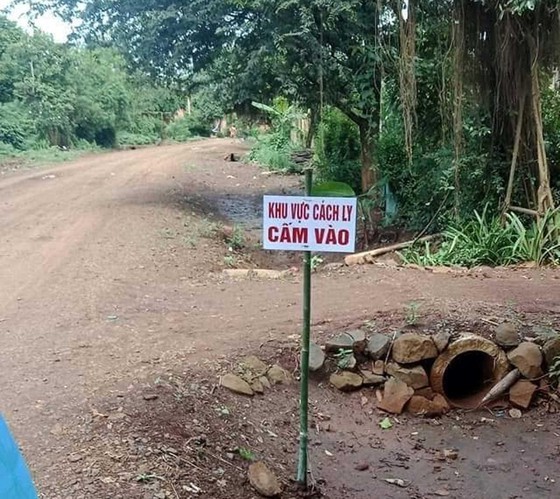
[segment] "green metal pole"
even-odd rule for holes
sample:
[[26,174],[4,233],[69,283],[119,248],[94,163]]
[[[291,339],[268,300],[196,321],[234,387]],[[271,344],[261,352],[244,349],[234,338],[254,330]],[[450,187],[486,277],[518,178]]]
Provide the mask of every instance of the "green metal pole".
[[[301,348],[301,369],[300,422],[300,440],[298,465],[297,474],[297,482],[302,486],[307,487],[308,455],[308,407],[309,363],[310,333],[311,325],[311,251],[304,252],[303,274],[304,278],[303,285],[303,326]],[[310,196],[312,187],[312,170],[308,168],[305,172],[305,192],[306,196]]]

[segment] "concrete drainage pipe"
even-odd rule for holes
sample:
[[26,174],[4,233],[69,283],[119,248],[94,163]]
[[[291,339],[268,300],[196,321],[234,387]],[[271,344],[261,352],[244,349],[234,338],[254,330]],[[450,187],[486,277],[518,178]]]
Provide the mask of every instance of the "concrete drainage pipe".
[[470,335],[461,338],[451,344],[435,361],[431,369],[430,380],[433,390],[445,396],[451,406],[462,408],[472,408],[477,407],[483,398],[491,388],[507,374],[509,367],[507,357],[504,351],[491,341],[480,336]]

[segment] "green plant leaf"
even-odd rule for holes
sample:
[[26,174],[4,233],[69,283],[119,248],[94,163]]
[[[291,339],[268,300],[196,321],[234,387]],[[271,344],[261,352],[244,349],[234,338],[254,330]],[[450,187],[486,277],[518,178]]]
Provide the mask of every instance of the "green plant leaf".
[[255,461],[256,457],[254,453],[250,450],[246,448],[242,447],[238,448],[238,452],[241,458],[245,460],[250,462]]
[[390,429],[393,427],[393,423],[391,421],[387,416],[386,418],[382,420],[379,424],[380,428],[384,430]]
[[331,182],[326,182],[313,186],[311,194],[313,196],[338,197],[355,197],[356,195],[354,191],[347,183],[341,182],[329,181]]

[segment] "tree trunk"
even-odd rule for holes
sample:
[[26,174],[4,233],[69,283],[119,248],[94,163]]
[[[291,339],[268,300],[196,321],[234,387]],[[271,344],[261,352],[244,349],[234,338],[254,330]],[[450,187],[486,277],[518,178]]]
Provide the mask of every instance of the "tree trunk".
[[309,127],[306,138],[305,142],[305,146],[307,149],[311,149],[313,144],[313,140],[315,135],[315,131],[318,124],[317,122],[318,114],[316,107],[312,107],[310,111],[309,123]]
[[361,152],[361,182],[362,192],[365,193],[369,191],[373,186],[377,184],[377,171],[374,162],[374,139],[369,126],[366,122],[359,125]]

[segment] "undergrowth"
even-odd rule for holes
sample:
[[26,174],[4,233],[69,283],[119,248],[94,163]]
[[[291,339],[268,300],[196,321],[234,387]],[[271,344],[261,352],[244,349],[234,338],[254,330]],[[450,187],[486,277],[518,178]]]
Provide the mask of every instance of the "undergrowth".
[[456,222],[443,231],[440,243],[436,246],[428,242],[421,248],[411,248],[401,254],[404,262],[427,266],[452,265],[471,267],[479,265],[488,265],[492,266],[513,264],[523,262],[534,262],[539,265],[550,264],[556,265],[560,263],[560,209],[549,211],[537,221],[535,219],[526,225],[517,214],[508,214],[504,222],[497,216],[491,216],[486,208],[481,214],[475,213],[474,219],[462,223]]

